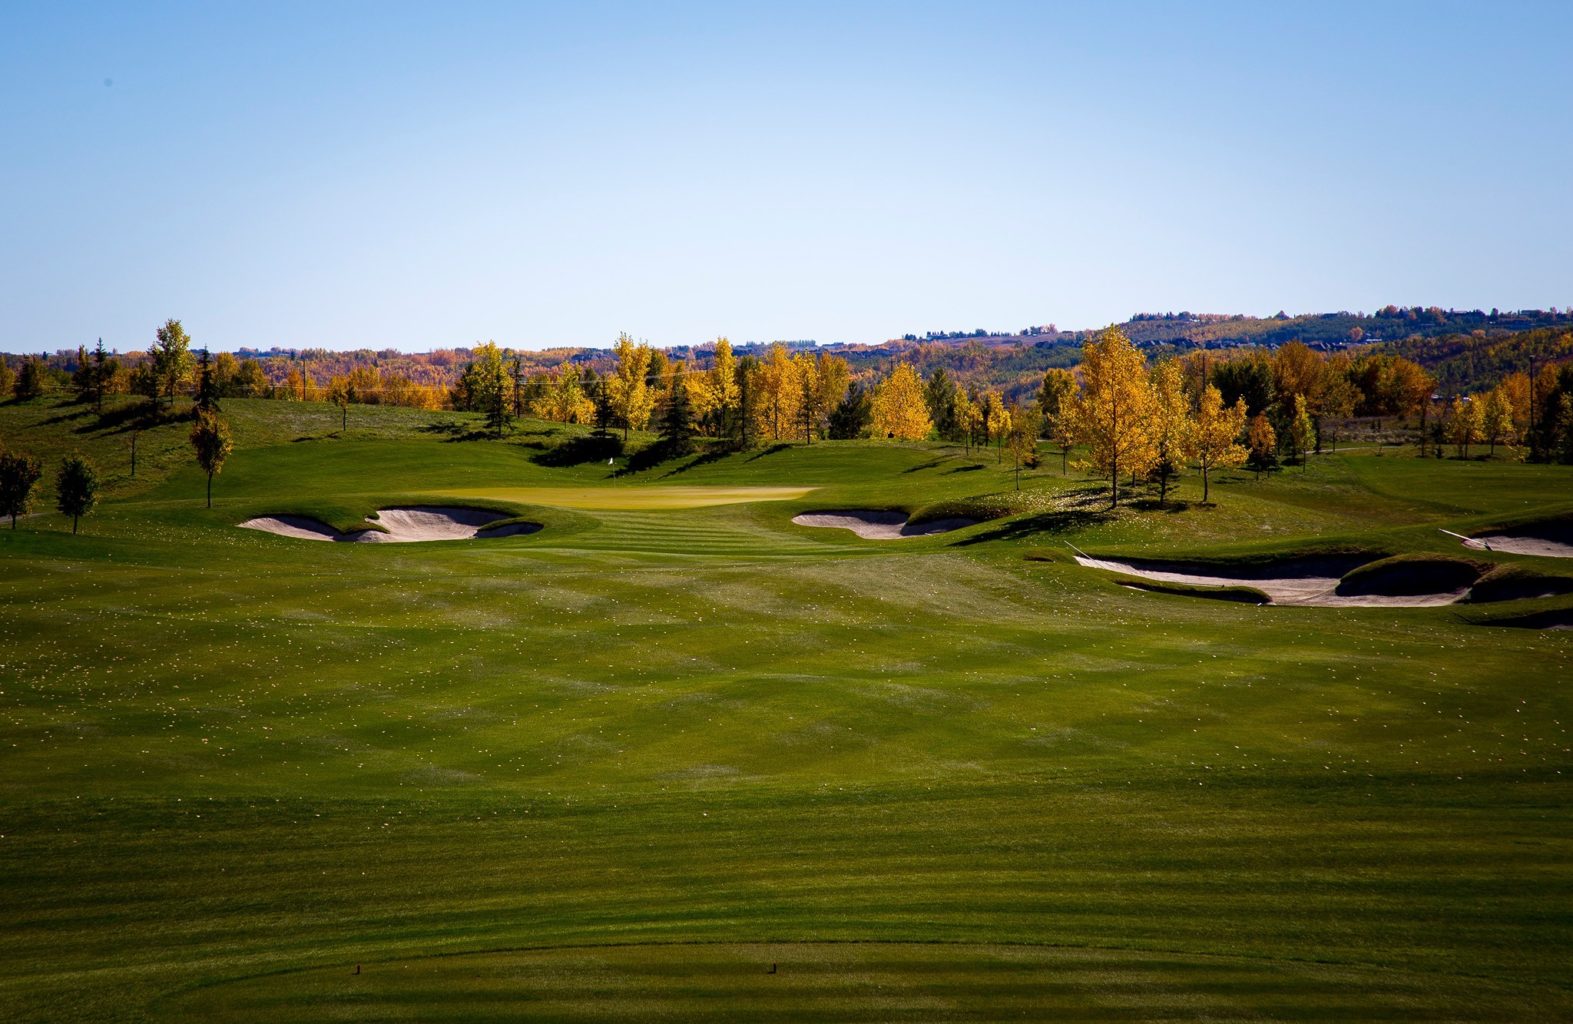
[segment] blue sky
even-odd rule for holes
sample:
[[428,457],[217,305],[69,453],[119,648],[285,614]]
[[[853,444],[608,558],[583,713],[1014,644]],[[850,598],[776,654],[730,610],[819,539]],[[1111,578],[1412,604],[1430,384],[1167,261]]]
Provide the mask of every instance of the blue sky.
[[1138,311],[1277,312],[1372,309],[1387,303],[1512,308],[1573,305],[1573,3],[925,4],[38,4],[0,8],[0,349],[33,352],[93,342],[143,349],[163,318],[181,317],[199,345],[437,348],[493,339],[504,345],[607,344],[622,330],[664,345],[715,338],[876,341],[912,330],[1104,325]]

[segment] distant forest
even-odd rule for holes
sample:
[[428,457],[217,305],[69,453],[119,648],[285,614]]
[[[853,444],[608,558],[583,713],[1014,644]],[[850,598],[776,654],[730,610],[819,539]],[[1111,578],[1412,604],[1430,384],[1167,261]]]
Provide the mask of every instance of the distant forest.
[[[1272,349],[1296,340],[1318,351],[1399,355],[1422,365],[1436,377],[1438,390],[1447,395],[1481,391],[1498,385],[1510,374],[1573,359],[1573,310],[1467,311],[1389,306],[1370,314],[1346,312],[1258,317],[1175,312],[1138,314],[1119,326],[1152,359],[1195,350]],[[1074,368],[1081,360],[1081,346],[1095,330],[1062,331],[1049,324],[1012,331],[926,331],[872,344],[784,342],[787,351],[819,350],[845,359],[855,379],[871,382],[887,375],[898,363],[909,363],[925,378],[942,367],[951,378],[972,387],[1000,391],[1008,401],[1030,401],[1049,368]],[[233,358],[246,366],[254,393],[294,386],[305,393],[335,378],[374,372],[386,402],[443,407],[476,349],[454,348],[407,354],[393,349],[342,351],[272,347],[238,349]],[[527,374],[551,372],[567,365],[606,374],[616,361],[609,347],[502,351]],[[40,359],[48,387],[65,390],[91,346],[57,351]],[[665,358],[697,371],[713,363],[715,342],[668,346]],[[734,344],[736,356],[765,358],[773,342]],[[11,378],[23,368],[23,356],[0,354],[0,379]],[[111,353],[127,373],[147,359],[145,351]],[[191,341],[193,351],[202,349],[200,336]]]

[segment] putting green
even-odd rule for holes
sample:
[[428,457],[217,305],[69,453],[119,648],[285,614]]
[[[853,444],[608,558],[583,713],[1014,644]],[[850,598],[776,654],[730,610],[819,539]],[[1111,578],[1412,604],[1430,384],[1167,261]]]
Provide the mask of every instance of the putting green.
[[492,487],[470,488],[441,491],[442,496],[471,499],[485,499],[571,509],[598,511],[675,510],[770,501],[784,501],[802,498],[818,488],[812,487],[759,486],[720,486],[560,487],[545,486],[541,487]]
[[746,945],[642,945],[486,953],[368,964],[265,976],[197,989],[163,1001],[154,1008],[156,1018],[175,1020],[276,1021],[456,1020],[473,1021],[691,1021],[695,1020],[974,1021],[1014,1019],[1108,1021],[1487,1019],[1469,1010],[1489,989],[1489,1001],[1518,1020],[1550,1019],[1552,1002],[1568,1010],[1566,994],[1507,989],[1480,980],[1299,962],[1180,955],[1162,952],[970,944],[778,943]]

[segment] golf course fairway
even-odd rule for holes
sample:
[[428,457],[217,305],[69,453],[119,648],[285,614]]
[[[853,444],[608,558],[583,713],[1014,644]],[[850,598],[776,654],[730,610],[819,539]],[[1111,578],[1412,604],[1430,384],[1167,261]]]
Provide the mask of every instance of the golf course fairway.
[[[236,446],[207,507],[181,420],[143,429],[135,480],[115,421],[51,396],[0,405],[0,439],[48,462],[79,450],[99,464],[106,496],[73,534],[48,493],[0,539],[0,1013],[5,1021],[683,1021],[1262,1020],[1564,1021],[1573,1018],[1572,635],[1573,594],[1425,607],[1300,607],[1205,599],[1184,587],[1140,592],[1072,557],[1251,565],[1329,553],[1371,563],[1396,556],[1478,559],[1483,579],[1566,580],[1573,561],[1462,548],[1457,538],[1573,516],[1573,466],[1414,458],[1412,449],[1324,454],[1289,472],[1216,474],[1207,506],[1188,475],[1163,507],[1142,487],[1111,511],[1105,486],[1052,458],[1015,479],[996,451],[937,444],[830,442],[689,455],[644,467],[552,458],[580,429],[525,420],[498,440],[434,429],[469,415],[395,408],[323,405],[226,398]],[[416,544],[324,544],[238,528],[258,516],[304,516],[349,531],[378,509],[469,506],[540,526],[526,535]],[[892,543],[792,525],[794,515],[866,508],[978,525]]]

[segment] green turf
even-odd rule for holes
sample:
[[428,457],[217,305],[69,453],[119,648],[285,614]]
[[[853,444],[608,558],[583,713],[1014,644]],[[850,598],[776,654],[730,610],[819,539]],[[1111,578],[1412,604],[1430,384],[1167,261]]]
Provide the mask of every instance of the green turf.
[[[79,446],[104,464],[112,492],[76,538],[48,511],[0,532],[0,1014],[18,1020],[608,1019],[1566,1019],[1573,1014],[1573,825],[1568,814],[1573,633],[1493,624],[1573,610],[1573,595],[1430,609],[1274,608],[1131,590],[1059,556],[1066,544],[1114,554],[1247,560],[1319,549],[1459,555],[1566,579],[1573,564],[1465,550],[1442,532],[1573,512],[1573,469],[1348,453],[1263,479],[1225,473],[1208,508],[1187,478],[1173,507],[1104,510],[1093,482],[1050,463],[1023,476],[1024,498],[992,451],[844,442],[685,458],[641,472],[541,458],[572,429],[529,422],[503,441],[472,439],[469,417],[357,408],[343,437],[329,407],[231,401],[238,447],[207,510],[177,422],[144,433],[148,459],[133,483],[116,464],[122,435],[72,406],[0,404],[0,442],[48,457]],[[318,545],[234,528],[249,515],[295,511],[349,524],[380,506],[456,494],[546,525],[530,536],[420,545]],[[885,543],[790,524],[804,509],[963,507],[1010,514],[954,534]],[[674,509],[673,496],[814,487],[779,500]]]

